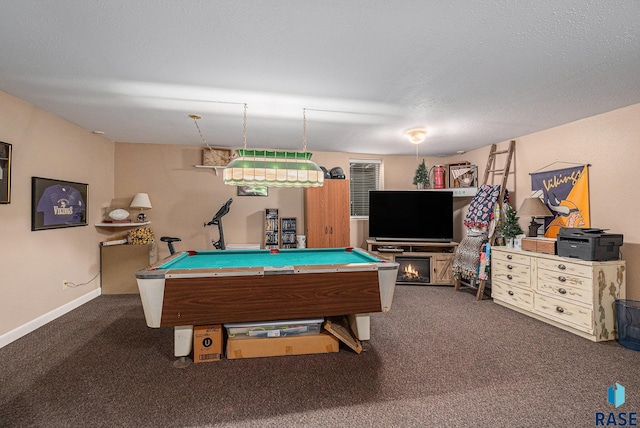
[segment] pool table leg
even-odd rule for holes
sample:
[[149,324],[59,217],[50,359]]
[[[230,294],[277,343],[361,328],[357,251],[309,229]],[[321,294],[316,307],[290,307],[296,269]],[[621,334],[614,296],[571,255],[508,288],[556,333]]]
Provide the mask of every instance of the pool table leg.
[[370,340],[370,316],[367,312],[366,314],[352,314],[348,316],[349,325],[351,329],[355,334],[358,340]]
[[188,357],[192,351],[193,335],[193,325],[188,325],[186,326],[174,326],[174,356],[179,358],[174,363],[174,367],[181,368],[187,367],[192,362]]

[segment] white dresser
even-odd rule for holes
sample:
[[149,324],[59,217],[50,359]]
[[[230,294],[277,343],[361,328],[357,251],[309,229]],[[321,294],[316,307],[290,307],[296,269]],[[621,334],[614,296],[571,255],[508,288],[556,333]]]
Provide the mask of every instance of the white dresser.
[[613,340],[617,338],[617,332],[615,312],[615,300],[625,298],[626,271],[624,261],[620,260],[599,262],[582,260],[494,246],[491,255],[491,281],[492,297],[496,303],[594,341]]

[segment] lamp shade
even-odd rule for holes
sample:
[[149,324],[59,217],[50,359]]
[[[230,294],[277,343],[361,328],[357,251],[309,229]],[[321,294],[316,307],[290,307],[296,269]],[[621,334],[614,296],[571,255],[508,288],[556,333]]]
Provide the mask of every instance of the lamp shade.
[[542,217],[554,216],[540,198],[535,197],[531,197],[525,199],[517,212],[519,216]]
[[152,207],[150,200],[149,195],[145,193],[137,193],[134,197],[130,205],[131,208],[138,209],[151,209]]
[[249,185],[271,187],[318,187],[324,185],[324,173],[317,164],[310,160],[312,153],[306,152],[266,151],[262,150],[237,150],[239,157],[231,161],[224,170],[224,183],[228,185],[243,186]]

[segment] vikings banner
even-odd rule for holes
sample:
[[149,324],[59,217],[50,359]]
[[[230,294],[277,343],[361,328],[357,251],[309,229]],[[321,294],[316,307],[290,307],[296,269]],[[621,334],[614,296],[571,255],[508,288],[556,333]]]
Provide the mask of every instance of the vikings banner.
[[555,217],[545,219],[545,238],[555,238],[561,227],[576,228],[590,228],[588,172],[588,165],[563,169],[532,173],[531,177],[532,183],[532,196],[540,197]]

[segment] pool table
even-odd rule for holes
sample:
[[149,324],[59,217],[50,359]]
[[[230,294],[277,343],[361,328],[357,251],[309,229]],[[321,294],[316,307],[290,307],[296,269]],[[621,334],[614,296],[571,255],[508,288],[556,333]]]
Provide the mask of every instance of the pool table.
[[193,326],[239,322],[283,320],[348,315],[351,326],[359,340],[370,339],[369,313],[390,311],[399,264],[378,258],[360,249],[346,248],[309,249],[254,250],[204,250],[178,253],[146,269],[135,272],[147,325],[153,328],[174,327],[174,353],[177,358],[187,356],[191,351]]

